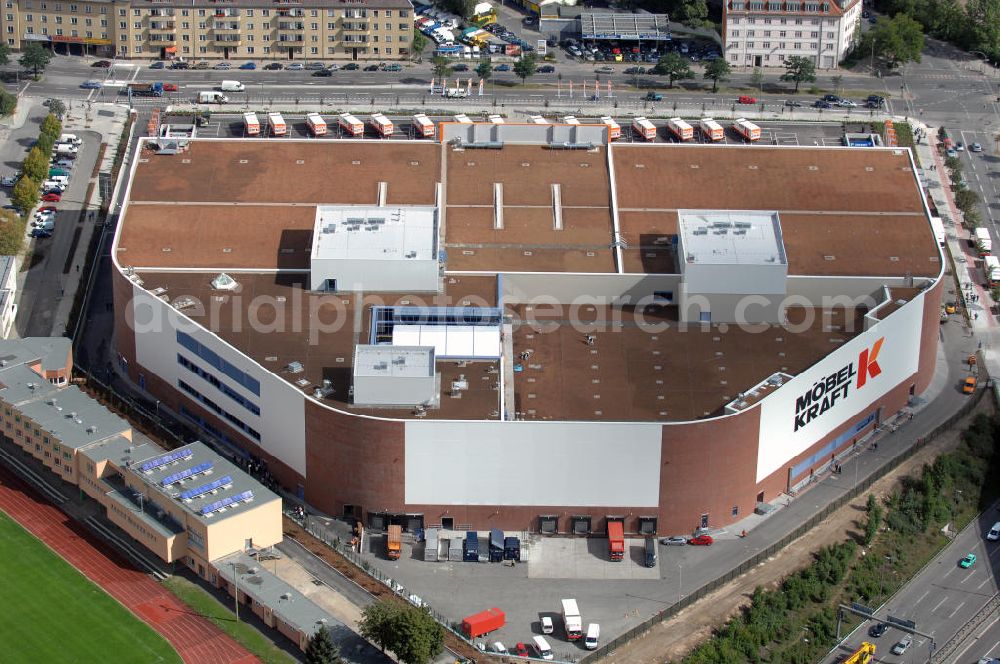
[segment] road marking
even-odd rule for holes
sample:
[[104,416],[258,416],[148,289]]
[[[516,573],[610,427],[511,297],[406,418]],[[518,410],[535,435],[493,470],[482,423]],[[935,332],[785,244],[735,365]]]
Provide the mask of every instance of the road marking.
[[966,602],[964,601],[963,601],[956,607],[948,617],[950,618],[954,617],[957,612],[964,606]]
[[930,592],[929,590],[928,590],[916,600],[915,605],[919,605],[923,600]]
[[991,582],[992,580],[993,579],[988,577],[981,583],[977,586],[977,590],[982,589],[986,584]]
[[947,599],[947,597],[942,597],[942,598],[934,608],[932,608],[931,613],[934,613]]

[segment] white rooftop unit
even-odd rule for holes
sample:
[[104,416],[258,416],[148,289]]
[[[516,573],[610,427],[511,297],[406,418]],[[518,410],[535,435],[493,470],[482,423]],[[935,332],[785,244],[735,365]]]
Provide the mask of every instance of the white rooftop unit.
[[373,291],[410,292],[421,291],[436,292],[439,288],[437,208],[430,206],[380,207],[322,205],[317,207],[311,256],[311,289],[317,291]]
[[411,347],[380,345],[357,345],[355,349],[353,369],[353,400],[356,405],[385,406],[431,406],[439,403],[440,393],[439,378],[435,370],[435,350],[429,347]]
[[501,356],[500,326],[426,325],[405,325],[396,324],[393,329],[392,342],[394,346],[410,346],[433,347],[438,358],[472,359],[497,359]]

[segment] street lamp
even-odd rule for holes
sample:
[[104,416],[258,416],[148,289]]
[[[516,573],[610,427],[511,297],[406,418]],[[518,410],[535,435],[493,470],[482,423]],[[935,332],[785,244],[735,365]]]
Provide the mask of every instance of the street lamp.
[[237,563],[231,561],[228,563],[233,569],[233,574],[235,590],[234,607],[235,615],[235,619],[238,624],[239,620],[239,603],[238,572],[236,568]]

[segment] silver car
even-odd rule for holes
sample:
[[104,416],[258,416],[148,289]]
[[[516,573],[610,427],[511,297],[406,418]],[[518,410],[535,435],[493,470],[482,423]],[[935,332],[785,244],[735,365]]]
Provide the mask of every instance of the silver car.
[[660,544],[668,546],[683,546],[687,544],[687,538],[680,536],[671,536],[669,537],[664,537],[660,539]]
[[906,634],[892,647],[891,652],[896,655],[903,655],[912,643],[913,639],[910,634]]

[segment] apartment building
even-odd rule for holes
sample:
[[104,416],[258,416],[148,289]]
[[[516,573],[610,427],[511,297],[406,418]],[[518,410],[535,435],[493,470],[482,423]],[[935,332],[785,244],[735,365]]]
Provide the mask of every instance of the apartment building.
[[5,0],[0,28],[9,47],[18,50],[31,41],[45,44],[58,53],[134,59],[213,59],[397,60],[409,57],[413,30],[413,10],[410,0],[274,0],[196,0],[187,3],[180,0],[94,0],[75,2],[44,0]]
[[850,50],[860,32],[862,0],[729,0],[724,4],[723,33],[725,56],[732,67],[780,67],[786,58],[794,56],[811,57],[816,64],[817,69],[835,69]]

